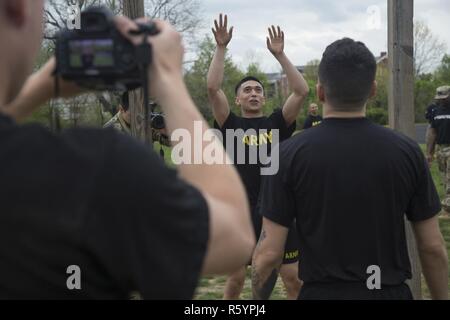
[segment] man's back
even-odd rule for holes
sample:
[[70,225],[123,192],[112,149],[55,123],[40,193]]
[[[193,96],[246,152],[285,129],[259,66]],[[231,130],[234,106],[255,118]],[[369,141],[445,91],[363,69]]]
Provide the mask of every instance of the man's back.
[[[270,190],[273,182],[264,184],[265,194],[273,194],[265,200],[264,215],[275,222],[285,225],[296,217],[302,256],[300,268],[300,278],[306,282],[358,282],[365,283],[368,277],[367,268],[373,264],[381,268],[381,284],[386,285],[398,285],[411,276],[404,230],[404,212],[412,221],[423,220],[434,216],[440,209],[439,202],[421,150],[413,141],[402,135],[372,123],[365,118],[346,119],[328,118],[319,125],[282,143],[280,150],[281,162],[279,176],[276,180],[284,185],[287,190]],[[426,207],[426,203],[433,203],[433,207]]]
[[[2,206],[0,217],[0,273],[9,276],[0,278],[0,298],[127,298],[131,291],[138,291],[146,298],[191,298],[199,276],[208,237],[208,223],[206,203],[197,190],[178,180],[175,172],[164,167],[158,156],[127,137],[110,130],[96,130],[92,129],[70,130],[61,136],[56,136],[38,125],[17,126],[8,118],[0,115],[0,195]],[[68,290],[67,281],[74,271],[66,272],[69,266],[79,266],[81,290]],[[177,264],[183,260],[183,268],[168,268]]]

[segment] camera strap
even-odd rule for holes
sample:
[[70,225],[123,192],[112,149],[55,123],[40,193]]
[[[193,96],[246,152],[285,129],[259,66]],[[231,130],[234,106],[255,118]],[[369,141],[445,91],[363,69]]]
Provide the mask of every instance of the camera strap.
[[[148,36],[155,34],[155,31],[146,24],[138,24],[139,29],[138,33],[145,35],[143,41],[136,49],[136,60],[141,73],[141,79],[143,86],[144,113],[144,118],[145,128],[144,126],[145,137],[149,137],[149,127],[152,125],[149,118],[150,114],[154,112],[155,105],[151,103],[151,111],[149,105],[150,100],[149,97],[149,82],[148,75],[149,69],[152,59],[152,49],[151,45],[148,41]],[[164,152],[161,141],[159,141],[160,145],[160,154],[164,159]]]

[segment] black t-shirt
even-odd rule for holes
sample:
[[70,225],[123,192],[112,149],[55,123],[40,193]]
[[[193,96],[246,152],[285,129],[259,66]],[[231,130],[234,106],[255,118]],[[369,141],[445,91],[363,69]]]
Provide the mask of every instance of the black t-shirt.
[[[158,155],[142,144],[111,129],[102,130],[88,129],[69,130],[58,137],[38,125],[16,126],[10,118],[0,115],[0,286],[0,299],[32,298],[37,299],[55,298],[60,299],[127,299],[131,291],[138,291],[145,299],[191,299],[198,281],[207,245],[209,220],[207,204],[200,192],[180,179],[176,172],[166,167]],[[67,268],[74,265],[81,269],[81,290],[68,290],[66,282],[73,273],[67,274]]]
[[431,122],[431,127],[437,130],[437,138],[436,142],[438,145],[445,144],[450,144],[450,106],[441,106],[435,109],[434,108],[433,118]]
[[[253,135],[250,131],[242,137],[234,139],[234,149],[229,146],[227,151],[233,152],[233,156],[230,155],[238,171],[246,189],[252,211],[256,207],[260,189],[261,167],[267,164],[268,159],[263,159],[259,157],[259,150],[260,146],[264,145],[270,154],[273,135],[274,130],[279,130],[279,141],[285,140],[291,136],[295,130],[295,122],[288,127],[280,109],[276,109],[269,117],[247,118],[240,117],[231,112],[221,128],[220,128],[216,121],[214,124],[215,128],[219,129],[223,135],[225,148],[227,149],[226,130],[236,130],[241,129],[245,132],[250,129],[254,130]],[[238,144],[245,149],[245,163],[239,161],[238,156],[243,154],[239,150]],[[256,161],[250,161],[250,152],[256,152],[258,155]]]
[[435,216],[440,210],[440,202],[422,151],[414,141],[403,135],[377,125],[364,118],[353,119],[326,119],[320,124],[282,143],[280,147],[280,169],[277,175],[264,177],[261,191],[261,213],[270,220],[287,227],[296,219],[301,256],[299,269],[301,279],[308,283],[345,282],[366,282],[369,276],[366,269],[373,264],[381,267],[381,285],[397,285],[412,276],[405,235],[404,214],[410,221],[421,221]]
[[314,116],[309,114],[305,121],[303,127],[303,129],[307,129],[317,125],[320,124],[323,119],[322,118],[320,115]]

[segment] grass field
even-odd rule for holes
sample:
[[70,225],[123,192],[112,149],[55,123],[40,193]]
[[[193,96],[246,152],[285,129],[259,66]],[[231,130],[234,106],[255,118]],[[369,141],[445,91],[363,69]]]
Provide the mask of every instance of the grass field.
[[[200,281],[195,298],[201,300],[216,300],[222,298],[226,277],[220,276],[216,277],[205,277]],[[439,196],[442,198],[444,194],[444,188],[441,180],[436,162],[434,162],[431,169],[432,174]],[[448,253],[450,257],[450,219],[440,219],[440,226],[446,242]],[[279,278],[277,284],[271,297],[271,299],[280,300],[285,299],[286,296],[283,285]],[[246,300],[251,299],[250,269],[248,272],[244,288],[241,298]],[[424,281],[422,281],[422,290],[424,299],[430,299],[429,292]],[[449,287],[449,294],[450,292],[450,285]],[[423,150],[424,146],[422,146]],[[449,278],[450,280],[450,273]]]

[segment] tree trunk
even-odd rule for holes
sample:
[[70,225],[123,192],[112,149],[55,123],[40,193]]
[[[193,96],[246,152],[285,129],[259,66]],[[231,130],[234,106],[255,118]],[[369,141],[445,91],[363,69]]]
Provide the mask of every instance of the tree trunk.
[[[414,125],[415,121],[414,102],[414,39],[413,26],[414,0],[388,0],[389,29],[388,33],[389,53],[388,52],[390,74],[389,85],[389,121],[390,127],[407,135],[411,138],[415,139],[415,129]],[[406,234],[410,259],[411,261],[413,277],[408,283],[411,289],[415,299],[422,299],[421,286],[421,267],[418,256],[416,244],[410,223],[405,220],[406,228]]]
[[[151,144],[152,142],[151,137],[151,133],[146,138],[145,133],[145,127],[150,125],[144,121],[145,110],[143,104],[143,94],[142,89],[139,89],[129,93],[129,100],[131,116],[131,129],[132,135],[145,142]],[[123,0],[123,11],[124,15],[132,19],[136,19],[145,15],[144,6],[144,0]],[[148,130],[149,134],[152,130]]]

